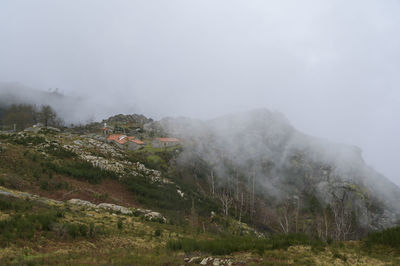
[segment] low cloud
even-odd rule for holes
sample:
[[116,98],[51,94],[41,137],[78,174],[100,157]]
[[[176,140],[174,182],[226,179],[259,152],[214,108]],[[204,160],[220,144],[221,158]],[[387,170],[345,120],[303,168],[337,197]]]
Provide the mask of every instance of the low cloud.
[[266,108],[284,113],[295,127],[308,134],[361,147],[366,162],[400,184],[398,159],[400,155],[400,126],[397,115],[400,111],[399,77],[400,60],[400,4],[396,1],[311,1],[226,1],[118,1],[114,3],[105,0],[83,1],[78,6],[68,1],[20,1],[4,0],[0,5],[0,34],[2,38],[0,53],[0,82],[9,83],[17,82],[46,92],[49,88],[57,88],[67,98],[66,105],[57,104],[58,111],[70,122],[81,122],[89,119],[98,120],[116,113],[141,113],[157,119],[167,116],[185,116],[194,118],[209,119],[226,114],[261,108]]

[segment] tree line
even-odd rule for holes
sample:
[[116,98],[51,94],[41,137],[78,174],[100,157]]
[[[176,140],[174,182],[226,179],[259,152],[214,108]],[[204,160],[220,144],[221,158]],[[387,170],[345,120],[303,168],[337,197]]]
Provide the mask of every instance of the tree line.
[[[327,241],[333,240],[338,241],[363,238],[368,232],[368,228],[361,224],[358,218],[367,219],[364,224],[374,224],[377,217],[373,212],[379,212],[383,207],[379,200],[362,192],[362,184],[355,185],[342,181],[340,177],[335,175],[333,167],[310,161],[304,164],[311,166],[305,170],[302,166],[297,166],[293,169],[289,166],[274,172],[272,170],[274,166],[272,162],[253,161],[249,160],[246,165],[241,167],[222,155],[213,157],[208,162],[196,153],[186,154],[186,159],[178,162],[183,173],[182,178],[192,178],[202,193],[219,203],[221,215],[227,218],[231,217],[238,221],[248,224],[255,228],[272,232],[277,232],[285,234],[303,234]],[[272,173],[281,175],[281,187],[287,188],[286,192],[282,190],[279,197],[265,193],[262,188],[262,181]],[[317,197],[317,184],[325,179],[327,190],[325,194],[327,201],[323,201]],[[327,172],[326,177],[321,174],[323,170]],[[263,165],[263,169],[257,169],[258,165]],[[295,194],[286,193],[295,190]]]
[[2,108],[0,114],[0,125],[7,127],[10,129],[14,129],[18,131],[26,129],[26,128],[34,125],[40,123],[45,127],[52,126],[58,127],[64,125],[62,120],[51,106],[47,105],[43,105],[39,107],[29,104],[13,104],[6,108]]

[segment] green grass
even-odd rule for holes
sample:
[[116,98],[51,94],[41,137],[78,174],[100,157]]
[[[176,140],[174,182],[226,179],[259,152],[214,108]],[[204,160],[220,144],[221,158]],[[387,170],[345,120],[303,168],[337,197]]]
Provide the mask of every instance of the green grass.
[[195,252],[195,251],[206,252],[215,255],[227,255],[235,252],[252,251],[262,255],[265,250],[286,249],[291,246],[296,245],[309,245],[320,248],[325,246],[325,243],[317,239],[312,239],[305,235],[297,234],[292,234],[288,235],[277,235],[267,238],[249,237],[251,236],[241,237],[235,236],[225,237],[209,240],[198,240],[186,238],[168,241],[167,248],[174,251],[182,250],[186,253]]
[[169,147],[164,147],[166,148],[161,147],[161,148],[154,147],[153,148],[151,143],[148,143],[146,146],[139,150],[133,152],[136,153],[140,153],[144,152],[149,153],[168,152],[171,152],[177,150],[179,150],[183,147],[180,145]]
[[22,135],[14,134],[6,135],[8,134],[0,134],[0,140],[6,140],[11,143],[15,144],[24,145],[22,146],[36,145],[46,143],[46,141],[44,137],[34,135],[26,134]]
[[177,192],[176,186],[172,184],[161,184],[158,182],[152,182],[146,177],[130,177],[124,181],[130,191],[134,193],[139,203],[143,204],[150,207],[154,207],[159,209],[176,210],[183,210],[187,209],[191,206],[188,201],[181,198]]
[[395,248],[400,248],[400,226],[392,228],[388,229],[387,229],[383,231],[379,232],[370,233],[364,241],[367,247],[371,247],[375,245],[384,245],[389,246]]
[[33,206],[32,202],[28,201],[19,200],[10,198],[2,195],[0,195],[0,211],[4,212],[9,211],[25,211],[32,210]]
[[53,156],[61,159],[72,158],[77,157],[77,154],[72,151],[66,149],[60,146],[54,145],[50,145],[50,146],[46,148],[46,153]]
[[62,217],[62,213],[55,209],[50,208],[25,200],[0,196],[0,206],[1,212],[9,215],[9,217],[0,221],[0,245],[4,246],[19,239],[23,239],[27,240],[32,238],[36,233],[40,233],[50,231],[52,224],[58,221],[58,219]]
[[136,151],[132,151],[128,152],[128,160],[134,162],[139,162],[143,163],[146,167],[158,170],[165,172],[168,170],[168,163],[173,157],[178,155],[182,148],[181,146],[177,146],[164,148],[152,148],[150,143],[142,149]]
[[69,176],[74,178],[87,181],[91,183],[95,184],[99,183],[102,179],[107,178],[114,179],[118,179],[118,175],[114,172],[106,170],[101,169],[92,165],[91,163],[79,160],[73,160],[71,161],[64,161],[61,163],[48,162],[44,164],[47,168],[53,171],[58,174]]
[[62,210],[58,207],[54,207],[37,202],[4,196],[0,196],[0,210],[2,215],[7,214],[7,217],[0,220],[0,246],[4,247],[10,244],[14,244],[20,241],[31,241],[40,236],[50,239],[66,239],[87,238],[92,238],[104,234],[105,230],[101,226],[90,223],[79,221],[68,221],[64,220],[66,211]]

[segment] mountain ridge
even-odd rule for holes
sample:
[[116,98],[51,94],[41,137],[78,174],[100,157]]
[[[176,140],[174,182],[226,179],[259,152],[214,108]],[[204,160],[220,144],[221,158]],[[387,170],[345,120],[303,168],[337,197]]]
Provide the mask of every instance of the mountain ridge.
[[[355,146],[333,143],[306,135],[296,130],[282,114],[273,112],[263,109],[245,113],[229,115],[211,120],[190,122],[186,119],[167,119],[160,122],[166,131],[173,135],[189,139],[197,144],[191,146],[200,158],[211,161],[218,156],[217,153],[222,151],[228,159],[234,161],[237,167],[241,167],[249,161],[258,159],[258,175],[268,182],[267,187],[272,186],[277,189],[275,181],[286,175],[281,171],[291,166],[287,164],[291,156],[301,153],[311,162],[328,168],[330,177],[339,181],[360,185],[367,189],[370,196],[379,198],[388,208],[388,212],[394,212],[395,215],[387,213],[392,223],[400,213],[400,207],[398,203],[400,199],[400,189],[388,179],[367,165],[361,155],[361,149]],[[270,182],[271,176],[263,172],[260,166],[261,162],[260,157],[268,157],[265,159],[275,165],[270,171],[279,176],[274,182]],[[318,176],[319,181],[314,184],[317,190],[325,183],[324,177]],[[182,157],[191,157],[187,154],[183,153]],[[204,147],[211,142],[210,147]],[[225,168],[220,172],[227,172]],[[179,121],[185,121],[184,125]],[[307,173],[313,175],[312,171]]]

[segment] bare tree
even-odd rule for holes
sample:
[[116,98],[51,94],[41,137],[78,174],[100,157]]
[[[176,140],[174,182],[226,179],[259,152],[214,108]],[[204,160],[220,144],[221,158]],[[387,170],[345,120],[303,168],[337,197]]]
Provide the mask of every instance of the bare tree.
[[195,208],[194,199],[192,196],[192,200],[191,215],[191,223],[192,227],[195,227],[196,226],[198,221],[197,216],[197,214]]
[[244,202],[243,192],[241,192],[240,206],[239,209],[239,224],[241,224],[242,214],[242,213]]
[[298,233],[298,221],[300,206],[300,198],[298,196],[294,196],[296,197],[294,198],[296,202],[295,211],[295,232]]
[[250,171],[248,175],[248,184],[249,198],[248,203],[249,201],[249,211],[251,222],[253,222],[253,217],[255,210],[255,171]]
[[280,228],[283,233],[287,234],[290,232],[291,216],[291,208],[290,203],[289,201],[285,201],[278,210],[278,221]]
[[[278,223],[280,228],[282,232],[286,234],[290,233],[293,229],[293,225],[295,227],[294,230],[298,231],[298,222],[300,203],[299,204],[300,199],[296,196],[292,198],[289,198],[286,200],[279,206],[278,211]],[[303,231],[306,230],[303,227]]]
[[43,105],[39,113],[39,117],[40,123],[41,121],[46,128],[48,126],[51,125],[55,126],[54,125],[58,124],[56,112],[53,110],[51,106],[47,105]]
[[232,198],[230,194],[227,190],[223,190],[219,196],[220,201],[222,205],[223,214],[224,214],[227,218],[229,214],[229,210],[232,203]]
[[4,116],[4,121],[3,121],[5,125],[14,126],[16,130],[22,130],[29,126],[31,126],[36,123],[37,115],[35,107],[31,105],[25,104],[21,104],[19,105],[11,105],[6,112]]
[[335,240],[342,241],[346,240],[348,235],[351,233],[352,227],[352,211],[349,206],[346,206],[348,199],[348,193],[345,187],[338,192],[342,195],[336,195],[338,189],[332,191],[333,201],[331,208],[334,220],[335,231]]
[[214,198],[215,192],[215,179],[213,170],[211,170],[210,176],[211,188],[211,192],[212,198]]

